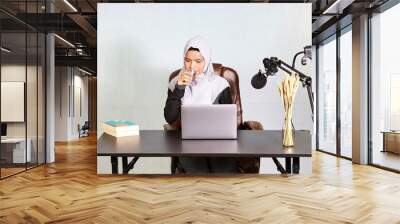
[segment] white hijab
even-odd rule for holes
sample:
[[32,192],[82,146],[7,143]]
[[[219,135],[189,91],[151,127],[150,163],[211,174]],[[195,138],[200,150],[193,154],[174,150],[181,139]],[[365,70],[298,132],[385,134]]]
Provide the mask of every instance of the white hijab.
[[204,59],[205,63],[204,69],[203,72],[209,81],[210,81],[215,78],[214,70],[212,65],[211,54],[211,50],[206,41],[203,37],[199,36],[196,36],[192,38],[186,43],[183,54],[183,59],[186,55],[187,51],[191,48],[195,48],[199,49],[200,52]]
[[[195,36],[188,41],[184,49],[183,56],[184,58],[189,48],[197,48],[200,52],[204,59],[205,63],[204,69],[202,74],[197,74],[195,79],[190,86],[186,86],[185,90],[185,94],[181,100],[183,105],[188,104],[212,104],[218,96],[229,84],[225,79],[215,74],[212,63],[211,54],[211,50],[208,45],[204,38],[200,36]],[[172,92],[174,90],[178,77],[177,75],[169,84],[169,88]]]

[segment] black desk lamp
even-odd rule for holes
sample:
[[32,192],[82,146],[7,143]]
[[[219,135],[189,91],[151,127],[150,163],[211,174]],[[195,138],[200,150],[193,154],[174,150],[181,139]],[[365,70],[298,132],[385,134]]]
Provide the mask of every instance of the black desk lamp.
[[312,50],[311,46],[306,46],[303,51],[296,53],[293,59],[292,65],[290,65],[276,57],[264,58],[263,61],[265,72],[262,72],[260,68],[259,72],[255,75],[254,75],[251,81],[252,86],[256,89],[261,89],[266,85],[268,76],[273,76],[278,72],[278,68],[284,71],[290,75],[294,72],[298,74],[303,87],[307,88],[308,95],[311,109],[312,113],[312,120],[314,120],[314,98],[312,90],[312,79],[308,76],[296,69],[295,66],[296,59],[299,55],[304,54],[301,60],[302,65],[307,65],[307,59],[312,59]]

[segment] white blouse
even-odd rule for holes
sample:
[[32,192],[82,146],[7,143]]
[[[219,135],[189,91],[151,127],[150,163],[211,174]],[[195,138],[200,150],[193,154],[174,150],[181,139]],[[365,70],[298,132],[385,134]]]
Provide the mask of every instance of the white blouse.
[[[212,104],[223,90],[230,86],[229,85],[228,81],[222,77],[218,75],[214,75],[210,78],[206,77],[203,73],[196,77],[196,79],[192,81],[191,85],[185,87],[185,91],[184,95],[181,100],[182,105],[195,104]],[[180,76],[176,76],[169,83],[168,88],[173,92],[176,86],[177,81]]]

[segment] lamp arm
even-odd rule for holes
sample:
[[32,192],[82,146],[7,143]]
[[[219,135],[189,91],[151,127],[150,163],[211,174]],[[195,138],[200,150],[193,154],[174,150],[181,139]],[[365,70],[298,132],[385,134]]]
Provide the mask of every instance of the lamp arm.
[[298,70],[293,67],[295,66],[291,66],[285,62],[281,60],[277,59],[275,59],[275,61],[278,67],[283,70],[289,74],[293,74],[291,73],[294,72],[298,74],[304,88],[305,87],[307,90],[308,96],[312,114],[312,119],[314,122],[314,95],[312,91],[312,78],[306,75]]
[[304,54],[304,51],[299,51],[301,52],[296,53],[293,59],[292,64],[293,69],[295,66],[295,64],[297,56],[302,55],[300,54]]

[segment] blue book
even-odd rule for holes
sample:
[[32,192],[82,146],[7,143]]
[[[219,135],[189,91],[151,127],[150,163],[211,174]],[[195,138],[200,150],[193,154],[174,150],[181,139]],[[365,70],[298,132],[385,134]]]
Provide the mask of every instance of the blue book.
[[126,120],[106,120],[101,124],[102,126],[103,131],[108,134],[117,137],[130,136],[135,135],[139,135],[139,125],[138,125],[132,121]]
[[110,126],[115,127],[120,127],[133,126],[138,125],[132,121],[126,120],[107,120],[105,121],[104,122],[104,123]]

